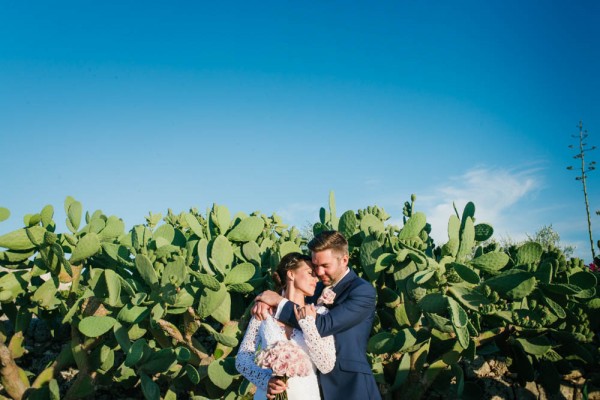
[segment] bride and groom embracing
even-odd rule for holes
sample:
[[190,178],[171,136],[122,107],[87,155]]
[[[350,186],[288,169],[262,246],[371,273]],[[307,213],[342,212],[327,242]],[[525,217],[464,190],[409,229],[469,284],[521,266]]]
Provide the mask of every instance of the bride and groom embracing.
[[[236,367],[240,373],[257,387],[254,399],[274,398],[285,391],[289,400],[355,400],[381,399],[379,392],[366,356],[366,348],[374,317],[376,301],[375,291],[371,284],[360,278],[348,267],[348,244],[343,235],[336,231],[324,231],[308,243],[311,257],[296,253],[291,253],[283,257],[273,277],[281,292],[265,291],[256,297],[256,303],[252,310],[253,317],[249,324],[236,358]],[[265,369],[265,360],[272,361],[272,354],[265,355],[265,351],[275,349],[278,344],[292,344],[293,350],[304,355],[310,367],[286,380],[278,375],[275,367]],[[314,298],[319,278],[324,287],[315,305],[305,303],[305,299]],[[288,366],[291,356],[284,349],[286,361],[281,365]],[[295,372],[304,368],[295,367]],[[270,311],[276,309],[274,317]]]

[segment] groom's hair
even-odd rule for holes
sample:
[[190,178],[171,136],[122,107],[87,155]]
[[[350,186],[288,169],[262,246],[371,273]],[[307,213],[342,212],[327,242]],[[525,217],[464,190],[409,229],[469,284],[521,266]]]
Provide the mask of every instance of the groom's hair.
[[331,230],[329,231],[323,231],[313,238],[308,244],[308,248],[313,252],[318,252],[330,249],[335,252],[342,255],[348,255],[348,243],[346,239],[340,232]]

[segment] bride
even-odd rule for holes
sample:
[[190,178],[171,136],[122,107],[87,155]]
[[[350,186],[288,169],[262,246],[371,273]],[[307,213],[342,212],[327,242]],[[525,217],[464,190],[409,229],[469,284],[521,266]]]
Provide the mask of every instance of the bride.
[[277,289],[286,298],[299,306],[301,311],[295,311],[301,330],[289,327],[279,322],[271,316],[262,321],[252,317],[238,352],[236,360],[236,368],[242,375],[257,387],[254,400],[263,400],[267,398],[267,389],[270,383],[280,384],[280,378],[273,376],[272,370],[260,368],[255,361],[257,350],[262,349],[278,341],[287,340],[295,342],[309,357],[312,363],[312,368],[307,376],[292,377],[287,380],[287,395],[289,400],[321,400],[316,372],[316,368],[322,373],[328,373],[333,369],[335,362],[335,347],[333,335],[321,338],[315,326],[315,318],[317,313],[326,314],[329,310],[323,306],[305,305],[305,297],[313,297],[318,279],[315,274],[309,257],[299,253],[289,253],[282,258],[273,276]]

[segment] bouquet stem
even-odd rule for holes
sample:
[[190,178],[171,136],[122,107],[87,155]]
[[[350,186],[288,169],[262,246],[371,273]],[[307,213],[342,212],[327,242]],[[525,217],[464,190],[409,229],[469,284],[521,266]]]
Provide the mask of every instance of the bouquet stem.
[[[276,395],[275,400],[287,400],[288,398],[287,394],[287,390],[283,392]],[[283,380],[287,387],[287,383],[288,377],[286,376],[280,376],[279,378]]]

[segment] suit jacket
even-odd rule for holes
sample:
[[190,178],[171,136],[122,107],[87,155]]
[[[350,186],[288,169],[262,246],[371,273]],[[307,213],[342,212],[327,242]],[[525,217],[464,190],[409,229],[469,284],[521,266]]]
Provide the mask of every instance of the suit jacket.
[[[375,290],[371,284],[357,276],[351,269],[347,274],[333,289],[336,294],[333,305],[329,307],[331,311],[324,315],[316,315],[316,326],[321,336],[335,335],[336,361],[334,369],[330,373],[324,374],[319,373],[319,379],[324,400],[379,400],[381,397],[366,356],[366,349],[372,326],[375,313],[376,299]],[[280,321],[299,329],[293,310],[294,304],[288,301],[284,306],[279,316]]]

